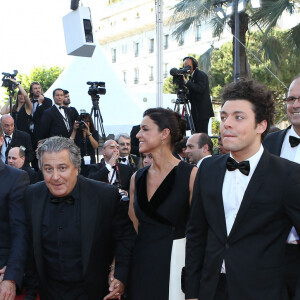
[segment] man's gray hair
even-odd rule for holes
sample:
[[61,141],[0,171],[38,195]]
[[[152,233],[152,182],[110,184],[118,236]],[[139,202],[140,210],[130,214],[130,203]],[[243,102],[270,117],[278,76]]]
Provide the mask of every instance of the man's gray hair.
[[39,167],[41,171],[42,170],[43,162],[43,156],[44,152],[60,152],[65,149],[69,150],[70,155],[70,159],[75,168],[79,168],[78,169],[80,173],[81,157],[80,150],[71,139],[62,137],[58,137],[56,136],[46,139],[46,140],[42,145],[38,147],[38,155],[37,153]]
[[126,139],[129,139],[130,141],[130,136],[126,133],[122,133],[118,134],[115,138],[115,140],[118,144],[119,143],[119,139],[122,137]]

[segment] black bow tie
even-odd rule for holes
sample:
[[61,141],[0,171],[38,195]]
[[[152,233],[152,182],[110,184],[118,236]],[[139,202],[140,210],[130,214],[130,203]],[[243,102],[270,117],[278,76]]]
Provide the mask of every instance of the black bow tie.
[[63,106],[59,106],[59,109],[64,109],[64,107]]
[[119,161],[122,162],[126,162],[126,158],[119,157]]
[[11,139],[11,136],[7,135],[5,135],[5,138],[7,138]]
[[51,203],[56,204],[63,203],[63,202],[67,204],[72,204],[72,205],[74,204],[74,200],[73,196],[69,195],[68,196],[62,197],[54,197],[54,196],[49,199],[51,199]]
[[240,172],[245,175],[248,176],[250,171],[250,166],[249,161],[243,161],[239,163],[234,160],[233,158],[229,157],[228,158],[226,163],[226,167],[228,171],[233,171],[237,169],[239,169]]
[[37,103],[38,101],[38,99],[33,99],[33,103]]
[[289,136],[289,140],[291,147],[294,147],[298,146],[300,142],[300,138],[295,137],[293,136]]

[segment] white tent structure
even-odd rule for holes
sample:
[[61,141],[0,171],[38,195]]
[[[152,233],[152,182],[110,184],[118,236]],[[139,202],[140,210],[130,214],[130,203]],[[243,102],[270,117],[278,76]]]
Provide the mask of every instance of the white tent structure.
[[44,96],[53,99],[52,95],[53,89],[60,88],[70,91],[71,106],[73,106],[79,111],[83,109],[90,114],[92,106],[92,102],[91,98],[88,94],[89,85],[87,85],[87,81],[101,81],[106,83],[106,95],[100,95],[99,105],[103,120],[106,136],[109,134],[130,133],[131,127],[141,123],[143,111],[147,108],[143,102],[138,101],[118,76],[114,70],[106,55],[98,43],[91,58],[81,57],[74,57],[69,65],[47,91]]

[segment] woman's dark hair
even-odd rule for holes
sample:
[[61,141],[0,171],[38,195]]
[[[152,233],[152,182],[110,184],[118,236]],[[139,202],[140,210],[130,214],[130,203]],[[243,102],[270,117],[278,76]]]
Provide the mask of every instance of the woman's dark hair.
[[12,111],[15,112],[16,112],[19,106],[18,95],[22,95],[21,91],[19,90],[17,94],[16,101],[12,108]]
[[88,113],[83,113],[79,115],[77,119],[79,121],[83,120],[89,122],[90,124],[89,126],[91,134],[94,130],[95,132],[95,128],[93,122],[93,121],[90,114]]
[[166,128],[170,129],[171,142],[171,146],[173,147],[175,143],[181,140],[185,134],[186,128],[186,120],[181,118],[181,115],[177,113],[170,109],[165,109],[160,107],[158,108],[151,108],[145,111],[143,115],[143,117],[147,116],[158,126],[160,131],[162,131]]
[[235,83],[231,83],[224,87],[223,92],[221,97],[223,101],[222,107],[226,101],[237,100],[245,100],[249,101],[252,105],[253,110],[255,114],[256,125],[264,120],[268,121],[267,122],[267,127],[265,131],[261,136],[262,140],[263,140],[273,123],[274,112],[275,108],[274,104],[273,95],[271,91],[265,86],[253,80],[247,80],[243,79],[240,81]]

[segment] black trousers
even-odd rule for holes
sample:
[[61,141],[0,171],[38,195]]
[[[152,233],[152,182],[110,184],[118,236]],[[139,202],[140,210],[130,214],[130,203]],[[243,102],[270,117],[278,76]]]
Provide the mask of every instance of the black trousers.
[[[285,272],[285,285],[286,289],[287,299],[291,300],[294,299],[295,293],[296,295],[297,286],[300,276],[299,277],[300,267],[300,244],[286,244],[285,263],[286,263]],[[300,292],[299,290],[298,293]]]
[[224,274],[220,273],[219,281],[217,286],[216,293],[214,299],[215,300],[228,300],[228,290],[227,285],[226,274]]

